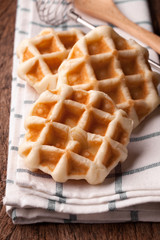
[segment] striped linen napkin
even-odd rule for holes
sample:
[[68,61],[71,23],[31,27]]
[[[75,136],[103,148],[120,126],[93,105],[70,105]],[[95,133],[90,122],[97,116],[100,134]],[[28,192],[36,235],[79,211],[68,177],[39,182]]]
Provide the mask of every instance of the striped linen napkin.
[[[40,21],[36,10],[36,2],[33,0],[18,0],[13,60],[13,67],[12,90],[10,120],[9,145],[9,149],[7,170],[6,191],[4,199],[4,203],[7,212],[15,224],[26,224],[40,222],[59,222],[63,223],[72,222],[77,223],[81,222],[86,223],[118,222],[131,221],[160,221],[160,154],[159,141],[160,143],[160,126],[159,107],[138,127],[133,132],[128,146],[129,154],[128,158],[123,164],[119,164],[109,175],[102,185],[92,186],[83,181],[69,181],[63,184],[55,182],[49,175],[34,173],[25,168],[22,160],[18,155],[18,147],[24,136],[24,119],[28,112],[32,104],[38,97],[34,90],[23,81],[17,77],[16,71],[18,64],[18,60],[16,54],[16,49],[21,40],[25,38],[33,37],[46,27],[51,27]],[[151,22],[149,16],[147,2],[143,0],[120,0],[115,1],[118,7],[127,17],[148,30],[152,30]],[[88,29],[72,21],[68,22],[56,28],[56,30],[61,30],[76,27],[88,32]],[[105,24],[103,22],[87,17],[88,21],[96,25]],[[157,61],[158,57],[150,48],[150,58]],[[114,29],[127,38],[130,36],[119,29]]]

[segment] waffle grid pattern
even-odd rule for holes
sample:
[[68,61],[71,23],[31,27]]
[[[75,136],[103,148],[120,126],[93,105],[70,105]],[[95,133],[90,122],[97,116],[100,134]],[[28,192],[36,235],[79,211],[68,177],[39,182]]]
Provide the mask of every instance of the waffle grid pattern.
[[30,169],[35,170],[39,169],[51,175],[55,181],[64,182],[69,179],[85,179],[91,184],[96,184],[101,183],[112,169],[121,161],[121,162],[125,160],[127,156],[127,151],[126,146],[129,140],[130,133],[132,129],[132,120],[128,119],[125,112],[117,108],[111,99],[105,94],[101,92],[92,90],[88,91],[75,89],[69,86],[62,86],[59,90],[49,91],[42,93],[34,105],[29,116],[26,120],[25,125],[27,132],[25,138],[25,142],[20,146],[19,151],[20,155],[25,159],[26,164]]
[[58,86],[65,83],[76,88],[88,90],[92,89],[102,91],[108,94],[116,104],[118,108],[123,109],[134,122],[134,128],[160,103],[156,88],[158,83],[158,74],[152,72],[148,63],[148,51],[133,40],[126,40],[118,35],[112,28],[106,26],[102,26],[91,31],[77,42],[72,49],[67,59],[61,65],[59,69],[59,73]]
[[63,60],[67,57],[70,50],[77,40],[79,40],[83,35],[81,31],[76,29],[71,29],[67,31],[57,32],[52,29],[45,29],[37,36],[33,38],[22,41],[17,50],[17,54],[20,59],[20,63],[18,69],[18,73],[19,77],[26,81],[39,93],[40,93],[48,89],[52,89],[56,88],[58,76],[57,72],[59,67]]

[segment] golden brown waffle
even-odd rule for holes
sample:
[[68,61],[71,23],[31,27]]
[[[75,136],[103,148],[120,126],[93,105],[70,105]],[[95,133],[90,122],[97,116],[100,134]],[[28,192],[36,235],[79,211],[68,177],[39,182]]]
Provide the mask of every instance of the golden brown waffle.
[[116,104],[118,108],[123,109],[134,122],[134,127],[136,127],[149,113],[155,109],[160,102],[156,89],[158,82],[158,78],[157,74],[152,72],[148,63],[148,51],[139,45],[133,40],[126,40],[118,35],[111,27],[103,26],[93,30],[80,39],[73,47],[67,59],[63,63],[59,69],[59,73],[58,86],[64,83],[74,87],[75,88],[79,88],[87,90],[93,89],[102,91],[108,94]]
[[20,65],[19,63],[18,73],[19,77],[26,81],[39,93],[40,93],[48,89],[54,89],[56,86],[58,76],[57,73],[59,67],[63,60],[67,57],[70,50],[77,40],[78,40],[83,36],[82,32],[76,29],[72,29],[67,31],[60,32],[56,32],[52,29],[45,29],[37,36],[33,38],[22,41],[17,50],[17,54],[20,59]]
[[43,92],[33,106],[29,116],[26,118],[25,127],[27,131],[24,142],[22,144],[19,149],[19,153],[25,160],[26,166],[33,171],[39,169],[51,175],[55,181],[64,182],[70,179],[85,179],[91,184],[97,184],[103,182],[108,173],[120,162],[124,161],[127,156],[126,144],[128,143],[133,121],[127,117],[124,111],[116,108],[116,107],[112,100],[105,94],[101,92],[92,90],[88,91],[75,89],[70,86],[64,85],[58,90]]

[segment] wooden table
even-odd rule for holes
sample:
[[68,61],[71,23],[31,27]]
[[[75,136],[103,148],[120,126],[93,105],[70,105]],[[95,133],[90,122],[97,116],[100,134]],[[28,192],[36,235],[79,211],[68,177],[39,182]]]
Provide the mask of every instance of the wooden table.
[[[12,57],[14,37],[14,32],[16,8],[16,0],[0,0],[0,71],[0,125],[0,157],[1,161],[0,168],[0,186],[1,184],[0,193],[0,240],[16,240],[25,239],[29,240],[48,239],[56,239],[61,240],[65,239],[70,240],[74,239],[78,240],[81,239],[85,240],[92,239],[112,239],[117,240],[126,239],[152,239],[156,240],[160,239],[160,223],[136,223],[114,224],[91,224],[87,225],[83,224],[50,224],[46,223],[22,226],[17,225],[13,225],[11,219],[6,215],[5,208],[2,204],[2,199],[4,195],[5,187],[6,170],[7,160],[8,136],[9,123],[10,105],[11,82],[12,62]],[[160,0],[149,0],[155,32],[160,35]]]

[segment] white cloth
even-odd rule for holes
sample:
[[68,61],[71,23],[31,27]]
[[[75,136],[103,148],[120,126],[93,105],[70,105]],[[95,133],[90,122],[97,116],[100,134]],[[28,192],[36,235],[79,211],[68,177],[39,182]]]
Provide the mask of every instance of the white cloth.
[[[34,173],[25,168],[22,160],[18,155],[18,147],[24,136],[24,119],[28,112],[32,103],[36,100],[38,96],[32,88],[27,85],[27,83],[17,77],[16,71],[18,64],[18,60],[16,54],[16,48],[22,39],[32,37],[39,33],[44,28],[49,26],[40,21],[36,9],[36,1],[20,0],[18,2],[15,34],[15,38],[13,60],[13,69],[12,90],[10,123],[8,163],[7,168],[6,191],[4,199],[4,203],[8,214],[16,224],[24,224],[40,222],[80,222],[89,223],[112,222],[137,221],[160,221],[160,149],[159,145],[160,141],[160,126],[159,107],[136,128],[132,134],[130,144],[128,145],[129,155],[127,160],[122,164],[117,166],[101,185],[92,186],[83,181],[69,181],[63,184],[54,182],[50,175]],[[117,7],[129,18],[148,30],[152,30],[152,28],[146,1],[140,0],[130,0],[116,1]],[[72,21],[68,22],[56,28],[59,30],[74,27],[78,27],[86,32],[88,30],[82,26]],[[88,20],[94,24],[99,25],[103,22],[87,17]],[[150,48],[150,57],[156,61],[158,57]],[[128,35],[116,28],[114,29],[128,38]]]

